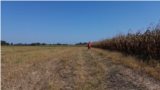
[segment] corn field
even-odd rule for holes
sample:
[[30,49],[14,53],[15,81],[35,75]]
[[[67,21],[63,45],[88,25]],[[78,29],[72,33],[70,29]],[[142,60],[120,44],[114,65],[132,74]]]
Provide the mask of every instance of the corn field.
[[129,31],[127,35],[119,34],[115,37],[111,39],[106,39],[101,41],[95,42],[92,43],[92,47],[100,48],[105,49],[117,51],[123,52],[127,55],[134,55],[138,57],[138,58],[142,58],[143,60],[146,59],[144,60],[156,59],[156,60],[160,59],[160,20],[159,22],[156,26],[155,28],[152,23],[151,25],[150,25],[144,33],[142,33],[139,31],[135,34],[131,34]]

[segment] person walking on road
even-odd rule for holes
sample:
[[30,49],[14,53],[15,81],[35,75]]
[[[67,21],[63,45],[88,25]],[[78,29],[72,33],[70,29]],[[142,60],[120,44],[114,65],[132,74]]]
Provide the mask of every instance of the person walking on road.
[[91,44],[89,40],[88,46],[88,50],[91,49]]

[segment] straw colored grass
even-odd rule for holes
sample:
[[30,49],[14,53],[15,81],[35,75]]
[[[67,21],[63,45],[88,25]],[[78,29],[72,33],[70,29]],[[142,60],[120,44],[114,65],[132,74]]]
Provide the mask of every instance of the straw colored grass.
[[[155,64],[152,68],[142,63],[142,64],[133,57],[126,57],[119,53],[115,52],[111,52],[104,50],[92,48],[92,49],[87,51],[87,47],[65,46],[47,46],[43,47],[39,46],[29,47],[10,46],[6,47],[6,46],[2,47],[2,58],[3,60],[1,64],[1,70],[2,76],[1,89],[4,90],[120,90],[118,89],[125,90],[132,90],[130,89],[139,90],[149,90],[160,89],[160,82],[152,76],[159,78],[159,73],[155,73],[159,66]],[[146,72],[140,72],[144,70]],[[150,62],[153,63],[155,62]]]
[[143,62],[143,61],[132,56],[130,56],[126,57],[126,56],[119,52],[113,51],[113,52],[105,50],[98,49],[94,49],[98,52],[100,53],[104,53],[102,54],[104,55],[106,59],[111,60],[112,60],[113,63],[118,65],[122,65],[130,68],[137,69],[138,69],[151,75],[160,80],[160,63],[154,60],[150,60],[149,62]]

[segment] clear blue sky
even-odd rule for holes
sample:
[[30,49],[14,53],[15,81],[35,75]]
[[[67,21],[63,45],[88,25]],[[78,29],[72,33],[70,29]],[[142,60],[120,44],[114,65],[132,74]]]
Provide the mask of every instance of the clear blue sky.
[[156,25],[160,19],[160,1],[153,1],[155,2],[147,1],[125,1],[127,2],[121,1],[64,1],[37,1],[2,1],[1,4],[1,39],[6,41],[10,43],[30,43],[37,42],[50,44],[57,43],[61,43],[74,44],[80,42],[86,42],[90,41],[92,42],[107,38],[111,38],[119,32],[127,33],[129,29],[131,29],[134,34],[138,29],[144,28],[144,32],[151,22],[154,22]]

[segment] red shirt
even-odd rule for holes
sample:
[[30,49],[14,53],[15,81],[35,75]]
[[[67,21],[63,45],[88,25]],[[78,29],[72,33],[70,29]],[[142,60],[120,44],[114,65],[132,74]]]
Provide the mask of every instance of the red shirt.
[[88,44],[88,47],[91,47],[90,41]]

